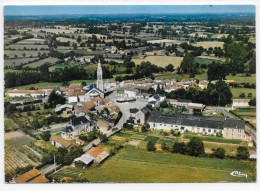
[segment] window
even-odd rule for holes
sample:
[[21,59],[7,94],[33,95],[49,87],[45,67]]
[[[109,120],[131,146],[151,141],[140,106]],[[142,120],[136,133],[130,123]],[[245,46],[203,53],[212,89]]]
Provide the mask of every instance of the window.
[[214,130],[214,134],[215,133],[218,131]]
[[227,138],[229,135],[227,131],[226,136]]
[[209,134],[211,131],[211,129],[208,129]]
[[155,124],[154,122],[154,126],[155,128]]
[[205,132],[205,129],[203,127],[203,132]]
[[159,125],[162,126],[162,124]]

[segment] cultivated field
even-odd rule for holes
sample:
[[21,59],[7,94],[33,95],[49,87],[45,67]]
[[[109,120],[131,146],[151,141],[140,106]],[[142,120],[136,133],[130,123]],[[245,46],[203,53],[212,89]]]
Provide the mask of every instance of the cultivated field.
[[34,141],[35,140],[21,133],[16,131],[16,132],[5,133],[5,173],[12,175],[14,175],[15,171],[17,167],[25,167],[29,165],[38,166],[41,162],[43,151],[33,144]]
[[72,45],[73,42],[76,43],[78,42],[74,39],[61,37],[57,37],[57,41],[64,42],[68,42],[69,41]]
[[239,74],[235,75],[237,76],[231,76],[233,75],[226,76],[226,79],[229,80],[234,80],[240,83],[248,83],[253,84],[251,83],[256,83],[256,74],[251,74],[251,76],[246,76],[246,73],[241,73]]
[[[143,151],[129,150],[121,150],[116,156],[112,157],[100,166],[96,168],[92,167],[79,177],[85,177],[91,182],[250,182],[256,180],[255,163],[253,162],[245,162],[226,160],[222,160],[210,158],[199,158],[187,156],[159,153],[155,153]],[[247,179],[243,178],[233,177],[229,174],[234,170],[238,170],[249,175]]]
[[163,39],[161,40],[155,40],[147,41],[147,43],[156,44],[154,43],[163,44],[165,42],[166,45],[177,44],[178,45],[184,42],[185,41],[173,40],[167,39]]
[[132,59],[133,63],[134,61],[136,65],[142,64],[141,63],[142,61],[146,62],[148,61],[152,63],[150,64],[154,64],[158,66],[164,67],[168,65],[169,64],[173,64],[175,69],[177,69],[177,68],[180,64],[183,59],[183,57],[179,57],[165,56],[147,56],[145,59],[135,58]]
[[197,47],[201,46],[206,49],[210,48],[210,47],[214,48],[215,47],[221,47],[222,49],[224,42],[214,41],[204,41],[202,42],[197,42],[191,45],[193,45]]

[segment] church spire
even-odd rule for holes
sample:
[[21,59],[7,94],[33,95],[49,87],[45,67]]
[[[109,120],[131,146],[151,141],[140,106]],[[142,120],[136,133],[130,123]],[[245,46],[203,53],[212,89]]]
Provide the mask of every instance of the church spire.
[[100,58],[98,62],[97,75],[97,88],[101,90],[102,91],[104,91],[103,75],[101,64],[100,60]]

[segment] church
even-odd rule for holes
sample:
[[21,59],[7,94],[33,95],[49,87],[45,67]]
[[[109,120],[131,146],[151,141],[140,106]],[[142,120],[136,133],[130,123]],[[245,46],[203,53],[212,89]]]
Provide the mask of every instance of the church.
[[70,89],[68,93],[68,99],[69,103],[81,102],[88,101],[94,98],[100,97],[103,98],[105,97],[104,93],[104,89],[103,74],[101,64],[99,59],[97,71],[97,79],[96,84],[94,83],[87,87],[87,89],[83,89],[83,86],[79,87],[75,89],[75,88]]
[[103,74],[101,64],[99,59],[97,71],[97,80],[95,85],[93,82],[92,86],[91,84],[85,95],[85,99],[88,100],[92,99],[93,98],[99,97],[104,98],[104,89]]

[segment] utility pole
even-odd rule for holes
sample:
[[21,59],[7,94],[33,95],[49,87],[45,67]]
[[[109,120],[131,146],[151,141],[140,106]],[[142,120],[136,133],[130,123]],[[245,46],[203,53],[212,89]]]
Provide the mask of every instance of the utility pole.
[[55,158],[55,152],[54,155],[54,165],[55,171],[56,173],[56,169]]

